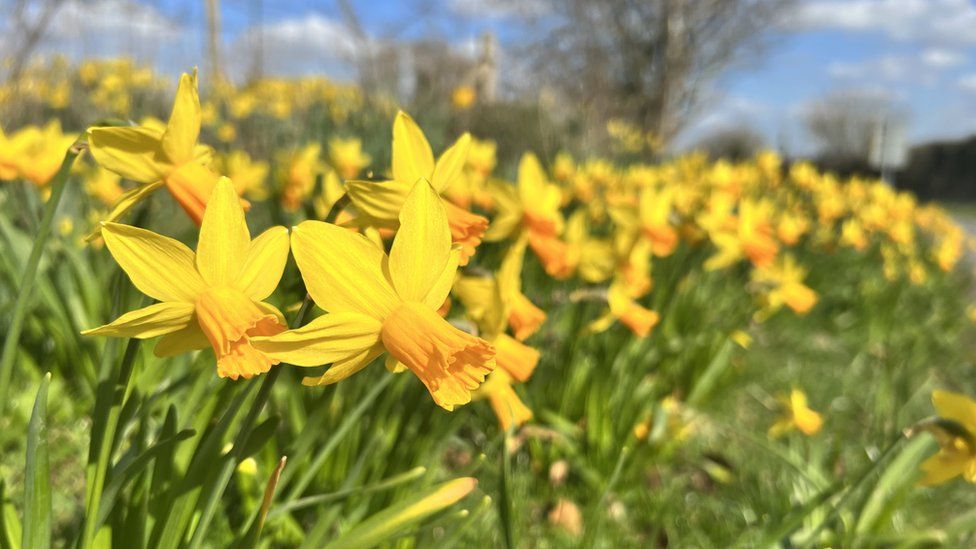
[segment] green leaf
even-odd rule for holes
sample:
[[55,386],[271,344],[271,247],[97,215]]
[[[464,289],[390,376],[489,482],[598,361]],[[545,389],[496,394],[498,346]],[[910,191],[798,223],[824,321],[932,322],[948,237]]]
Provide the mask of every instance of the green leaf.
[[22,526],[15,508],[11,501],[7,500],[5,483],[0,479],[0,549],[14,549],[22,536]]
[[22,543],[23,549],[39,549],[51,547],[51,511],[50,468],[48,449],[47,416],[47,397],[51,376],[48,372],[42,380],[37,395],[28,427],[27,451],[25,464],[24,529]]
[[441,484],[425,491],[405,501],[396,504],[371,516],[355,526],[339,538],[326,545],[326,549],[348,549],[372,547],[390,539],[405,529],[419,523],[426,518],[458,502],[472,491],[477,486],[477,480],[470,477],[462,477]]

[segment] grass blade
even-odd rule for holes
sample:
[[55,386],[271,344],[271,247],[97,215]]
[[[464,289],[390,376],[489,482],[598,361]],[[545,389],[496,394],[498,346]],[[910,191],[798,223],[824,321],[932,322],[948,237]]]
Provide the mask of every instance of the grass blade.
[[351,529],[338,539],[326,545],[326,549],[348,549],[373,547],[391,538],[404,529],[420,522],[424,519],[454,504],[473,491],[477,484],[477,480],[469,477],[463,477],[439,485],[405,501],[396,504],[371,516]]
[[47,397],[51,376],[49,372],[42,380],[34,405],[28,428],[27,450],[25,466],[25,474],[26,482],[24,498],[24,517],[22,547],[26,549],[43,549],[51,546],[51,516],[52,504],[50,484],[50,468],[48,448],[47,415]]

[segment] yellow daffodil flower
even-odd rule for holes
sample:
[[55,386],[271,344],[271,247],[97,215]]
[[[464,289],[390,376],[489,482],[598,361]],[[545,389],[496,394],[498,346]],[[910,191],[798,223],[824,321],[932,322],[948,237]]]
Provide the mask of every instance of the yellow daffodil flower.
[[121,184],[121,176],[115,173],[100,167],[96,167],[91,170],[86,178],[85,189],[88,194],[106,206],[110,206],[115,203],[125,192]]
[[820,431],[823,421],[819,413],[809,408],[805,393],[798,389],[793,389],[788,396],[780,396],[779,400],[783,409],[783,416],[773,424],[769,430],[769,435],[773,437],[779,437],[795,429],[807,436],[811,436]]
[[114,221],[151,193],[164,186],[197,225],[202,221],[207,200],[211,195],[218,176],[205,165],[210,153],[209,148],[196,146],[200,130],[201,111],[197,88],[196,72],[181,76],[170,118],[164,129],[148,126],[124,127],[92,127],[87,131],[91,154],[101,166],[139,184],[137,188],[123,195],[105,221]]
[[537,157],[531,153],[525,153],[519,162],[517,187],[504,184],[494,185],[497,214],[485,236],[487,241],[498,241],[512,236],[519,238],[524,234],[532,250],[539,258],[548,274],[560,280],[572,275],[572,267],[567,260],[568,247],[559,237],[564,229],[564,220],[559,210],[563,196],[558,186],[550,183]]
[[672,213],[673,193],[669,188],[659,189],[648,187],[641,192],[639,207],[639,215],[643,232],[652,245],[652,252],[657,256],[664,257],[672,254],[679,242],[679,236],[672,224],[671,217]]
[[269,168],[268,163],[263,161],[254,161],[245,151],[235,150],[218,158],[218,165],[221,172],[233,182],[239,195],[258,201],[266,199],[268,195],[268,190],[266,184]]
[[817,303],[818,297],[815,291],[802,283],[807,271],[799,265],[792,255],[786,255],[778,262],[773,265],[753,271],[753,280],[762,284],[769,286],[766,296],[768,303],[769,312],[774,312],[785,305],[798,314],[805,314]]
[[401,364],[414,373],[425,385],[437,404],[448,410],[471,401],[471,394],[495,367],[495,349],[486,341],[455,328],[436,313],[450,291],[457,269],[460,252],[452,247],[446,211],[438,194],[426,180],[420,179],[404,202],[400,215],[400,225],[389,255],[367,238],[336,225],[317,221],[305,221],[292,230],[292,249],[309,293],[315,303],[329,312],[301,328],[254,341],[258,349],[279,360],[300,366],[332,365],[322,376],[303,379],[305,385],[322,385],[335,383],[359,371],[384,352],[389,353],[391,370]]
[[590,332],[598,333],[606,330],[618,320],[630,329],[633,334],[640,338],[647,337],[660,320],[660,315],[656,312],[640,305],[630,297],[624,285],[618,282],[613,282],[607,291],[607,299],[608,309],[607,313],[589,324]]
[[329,157],[332,165],[342,179],[352,179],[358,176],[363,169],[368,166],[371,161],[371,156],[362,151],[362,142],[357,138],[331,138],[328,143],[329,151]]
[[272,227],[252,241],[245,221],[244,212],[233,184],[223,177],[216,184],[203,218],[196,253],[177,241],[140,228],[108,222],[102,224],[102,235],[110,252],[138,289],[160,302],[125,314],[109,324],[83,332],[84,335],[100,335],[141,339],[163,336],[153,349],[156,356],[165,357],[211,346],[216,356],[217,373],[220,377],[247,378],[268,371],[278,360],[260,353],[251,344],[251,337],[277,334],[286,328],[281,312],[263,301],[274,291],[282,274],[288,255],[288,233],[284,227]]
[[28,126],[8,136],[0,127],[0,181],[11,181],[21,176],[21,167],[27,156],[26,150],[40,139],[40,131],[32,126]]
[[316,177],[326,168],[319,157],[322,148],[316,142],[305,146],[287,157],[281,164],[286,167],[281,175],[282,187],[280,201],[284,209],[291,212],[296,211],[314,190]]
[[976,402],[964,395],[936,389],[932,394],[932,401],[940,419],[924,428],[935,436],[940,446],[938,453],[927,459],[920,467],[925,475],[918,483],[922,485],[933,485],[946,482],[960,475],[969,483],[976,483],[976,427]]
[[[378,227],[395,228],[398,222],[398,214],[405,198],[419,178],[427,179],[439,195],[443,194],[462,174],[471,138],[466,132],[435,161],[431,148],[423,132],[410,116],[401,111],[397,114],[393,127],[392,164],[392,180],[380,182],[350,180],[346,182],[346,188],[352,203],[366,222]],[[488,225],[487,219],[448,202],[444,204],[446,210],[453,242],[461,246],[461,266],[466,265],[480,243]]]
[[30,140],[22,151],[23,156],[19,168],[21,176],[39,187],[45,187],[59,170],[68,149],[76,141],[76,134],[63,134],[59,120],[52,120]]

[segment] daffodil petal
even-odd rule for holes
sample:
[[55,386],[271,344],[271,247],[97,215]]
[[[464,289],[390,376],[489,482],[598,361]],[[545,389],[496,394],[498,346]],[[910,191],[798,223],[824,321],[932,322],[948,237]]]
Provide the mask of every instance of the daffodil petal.
[[406,199],[400,214],[400,226],[391,248],[389,264],[391,278],[399,296],[405,301],[422,301],[436,281],[440,278],[450,255],[451,245],[451,235],[446,212],[439,196],[425,179],[419,179]]
[[103,223],[102,235],[109,250],[120,266],[129,276],[135,286],[146,295],[161,301],[174,301],[193,302],[204,289],[204,282],[194,267],[194,252],[178,241],[140,228],[113,223]]
[[192,319],[194,304],[186,302],[162,302],[126,313],[110,323],[93,329],[83,331],[82,335],[96,335],[144,339],[174,332],[186,327]]
[[433,309],[437,309],[442,305],[449,295],[457,275],[457,271],[461,256],[461,252],[460,248],[452,248],[447,261],[437,278],[433,282],[422,301],[425,304]]
[[158,131],[142,127],[93,127],[88,130],[89,149],[93,157],[100,166],[133,181],[144,183],[150,183],[161,179],[164,174],[172,168],[164,153],[160,141],[163,135]]
[[298,366],[316,366],[344,360],[376,345],[379,341],[382,324],[377,319],[357,313],[349,312],[328,313],[315,319],[305,326],[269,337],[251,337],[251,344],[257,349],[268,356],[278,360]]
[[431,180],[431,184],[438,193],[442,193],[461,176],[467,157],[468,151],[471,141],[471,137],[469,133],[464,133],[451,147],[444,151],[436,163]]
[[496,212],[492,219],[491,224],[483,236],[485,241],[492,242],[503,240],[513,234],[518,228],[522,221],[524,211],[518,197],[517,190],[511,184],[493,181],[488,184],[496,206]]
[[402,111],[397,114],[393,127],[392,166],[393,176],[395,180],[411,184],[420,178],[431,178],[435,165],[434,157],[430,146],[422,131],[410,116]]
[[398,216],[406,197],[411,189],[411,184],[395,180],[379,182],[356,180],[350,180],[345,183],[348,196],[360,215],[369,223],[384,227],[395,228],[398,222]]
[[[109,214],[103,221],[108,222],[112,222],[116,221],[147,196],[165,185],[161,180],[156,182],[147,184],[142,184],[122,195],[115,204]],[[93,240],[101,235],[101,224],[99,224],[91,234],[86,237],[87,242]]]
[[274,291],[280,280],[287,261],[289,249],[289,242],[288,231],[284,227],[276,226],[267,230],[252,241],[246,253],[246,257],[240,271],[236,284],[248,297],[256,301],[260,301],[266,298]]
[[935,390],[932,394],[932,398],[933,404],[940,417],[954,421],[966,428],[971,430],[976,428],[976,403],[964,395],[942,390]]
[[156,344],[153,350],[155,356],[162,358],[176,356],[188,352],[207,348],[211,345],[205,334],[202,331],[196,321],[191,321],[188,325],[181,329],[164,335]]
[[376,358],[382,354],[385,350],[382,345],[378,345],[364,350],[346,359],[340,361],[336,361],[325,373],[320,376],[303,378],[302,384],[306,386],[318,386],[334,384],[345,379],[361,370],[367,366]]
[[198,95],[196,70],[192,75],[184,73],[180,79],[171,115],[161,142],[161,146],[171,160],[176,164],[182,164],[194,159],[196,141],[199,134],[201,122],[201,109]]
[[293,254],[309,293],[317,305],[330,312],[348,311],[361,313],[379,319],[385,318],[400,301],[387,276],[387,259],[382,249],[363,236],[332,224],[316,221],[305,221],[293,229],[291,238]]
[[236,282],[250,245],[250,237],[246,223],[243,209],[233,184],[228,178],[223,177],[217,182],[207,204],[201,225],[196,257],[197,271],[210,286],[230,285]]
[[523,205],[537,204],[542,200],[546,193],[546,186],[547,178],[544,170],[536,155],[532,153],[525,153],[521,158],[517,170],[518,194]]

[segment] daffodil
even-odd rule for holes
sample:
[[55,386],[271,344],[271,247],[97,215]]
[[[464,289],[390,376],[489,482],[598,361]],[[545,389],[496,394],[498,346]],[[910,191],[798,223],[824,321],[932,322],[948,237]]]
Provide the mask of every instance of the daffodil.
[[316,142],[305,146],[285,158],[283,164],[284,170],[281,175],[282,187],[280,200],[283,208],[287,211],[296,211],[313,191],[315,186],[315,179],[325,168],[319,157],[322,148]]
[[371,163],[371,156],[362,151],[362,142],[357,138],[331,138],[328,144],[330,161],[342,179],[352,179],[358,176],[363,169]]
[[455,294],[464,306],[468,316],[477,324],[481,335],[496,348],[496,368],[475,395],[488,399],[503,429],[520,425],[532,418],[532,412],[519,398],[512,385],[529,380],[539,360],[539,352],[505,333],[511,318],[512,296],[519,288],[512,288],[514,281],[512,277],[513,271],[521,269],[521,252],[511,250],[507,253],[497,277],[464,276],[458,279],[454,286]]
[[46,187],[50,181],[60,168],[67,150],[76,141],[76,136],[72,134],[63,134],[59,120],[53,120],[37,133],[22,150],[23,157],[19,167],[20,174],[26,179],[39,187]]
[[606,295],[608,310],[603,316],[590,323],[589,330],[593,332],[601,332],[606,330],[614,323],[619,321],[629,328],[634,335],[641,338],[647,337],[660,320],[660,315],[655,311],[643,307],[629,296],[625,286],[618,282],[614,282],[609,287]]
[[805,435],[810,436],[814,435],[821,429],[823,421],[819,413],[809,408],[805,393],[798,389],[792,389],[790,394],[779,397],[779,401],[782,407],[783,413],[782,417],[773,424],[769,430],[769,435],[773,437],[779,437],[793,430],[798,430]]
[[615,264],[615,258],[612,243],[590,236],[585,210],[578,210],[572,214],[567,222],[565,233],[565,241],[567,245],[567,262],[571,269],[575,270],[583,281],[591,283],[600,283],[610,278],[614,272]]
[[0,181],[10,181],[19,178],[21,167],[26,157],[26,150],[40,138],[40,132],[36,127],[28,126],[10,135],[5,134],[0,127]]
[[548,274],[558,279],[565,278],[572,274],[572,265],[567,261],[568,247],[559,237],[564,229],[564,221],[560,209],[562,194],[558,186],[549,182],[544,170],[535,155],[526,152],[519,162],[517,187],[504,184],[494,185],[497,214],[485,236],[486,240],[497,241],[510,237],[520,238],[524,235],[533,251],[539,258]]
[[122,177],[115,173],[100,167],[95,167],[87,174],[85,185],[85,189],[88,194],[106,206],[114,204],[125,192],[120,183]]
[[83,334],[145,339],[163,335],[153,350],[157,356],[165,357],[211,346],[216,356],[217,373],[220,377],[247,378],[267,371],[279,361],[261,353],[251,345],[251,337],[277,334],[286,328],[281,312],[264,301],[274,290],[282,274],[288,255],[288,233],[284,227],[272,227],[252,241],[245,221],[244,212],[232,182],[222,177],[216,184],[202,220],[196,253],[177,241],[140,228],[108,222],[102,223],[102,235],[110,252],[138,289],[159,302],[125,314],[109,324],[83,332]]
[[968,483],[976,483],[976,402],[964,395],[936,389],[932,394],[932,401],[940,419],[924,428],[935,436],[940,446],[938,453],[930,457],[920,466],[925,475],[918,483],[925,485],[931,485],[943,483],[961,475]]
[[[346,188],[352,203],[365,222],[378,227],[396,228],[400,209],[407,195],[417,180],[423,178],[428,180],[438,194],[443,194],[462,174],[471,138],[466,132],[435,161],[432,150],[423,132],[410,116],[401,111],[397,114],[393,127],[392,164],[392,180],[380,182],[351,180],[346,182]],[[448,202],[444,204],[447,213],[452,241],[461,246],[461,266],[466,265],[480,243],[488,225],[487,219]]]
[[232,180],[239,195],[255,200],[263,200],[267,198],[268,194],[266,183],[269,167],[267,162],[253,160],[245,151],[235,150],[218,158],[218,164],[222,174]]
[[807,271],[799,265],[792,255],[787,255],[774,264],[764,268],[754,269],[753,274],[753,280],[767,287],[766,292],[766,298],[768,302],[768,312],[774,312],[784,305],[788,307],[798,314],[806,314],[818,301],[817,293],[803,283]]
[[335,383],[359,371],[384,352],[389,353],[387,363],[390,370],[409,369],[424,383],[436,403],[448,410],[471,401],[471,394],[495,367],[495,349],[486,341],[457,329],[435,312],[446,299],[455,278],[460,252],[452,247],[446,212],[439,195],[426,180],[420,179],[402,204],[399,227],[388,257],[374,242],[345,228],[319,221],[305,221],[292,230],[292,250],[309,293],[315,303],[328,312],[304,327],[267,338],[254,339],[257,348],[278,360],[301,366],[332,365],[323,375],[302,380],[305,385],[322,385]]
[[130,127],[93,127],[88,129],[88,140],[92,155],[101,166],[139,184],[136,188],[123,195],[110,212],[106,221],[114,221],[151,193],[165,186],[173,197],[197,224],[201,223],[207,200],[211,195],[218,176],[206,166],[211,154],[209,148],[196,145],[201,123],[201,111],[197,88],[196,72],[181,76],[170,118],[164,129],[149,125]]
[[663,257],[671,254],[676,248],[679,241],[679,236],[675,228],[672,224],[672,212],[673,194],[670,188],[657,189],[652,187],[647,187],[641,193],[639,205],[639,214],[642,230],[647,239],[651,242],[654,255]]

